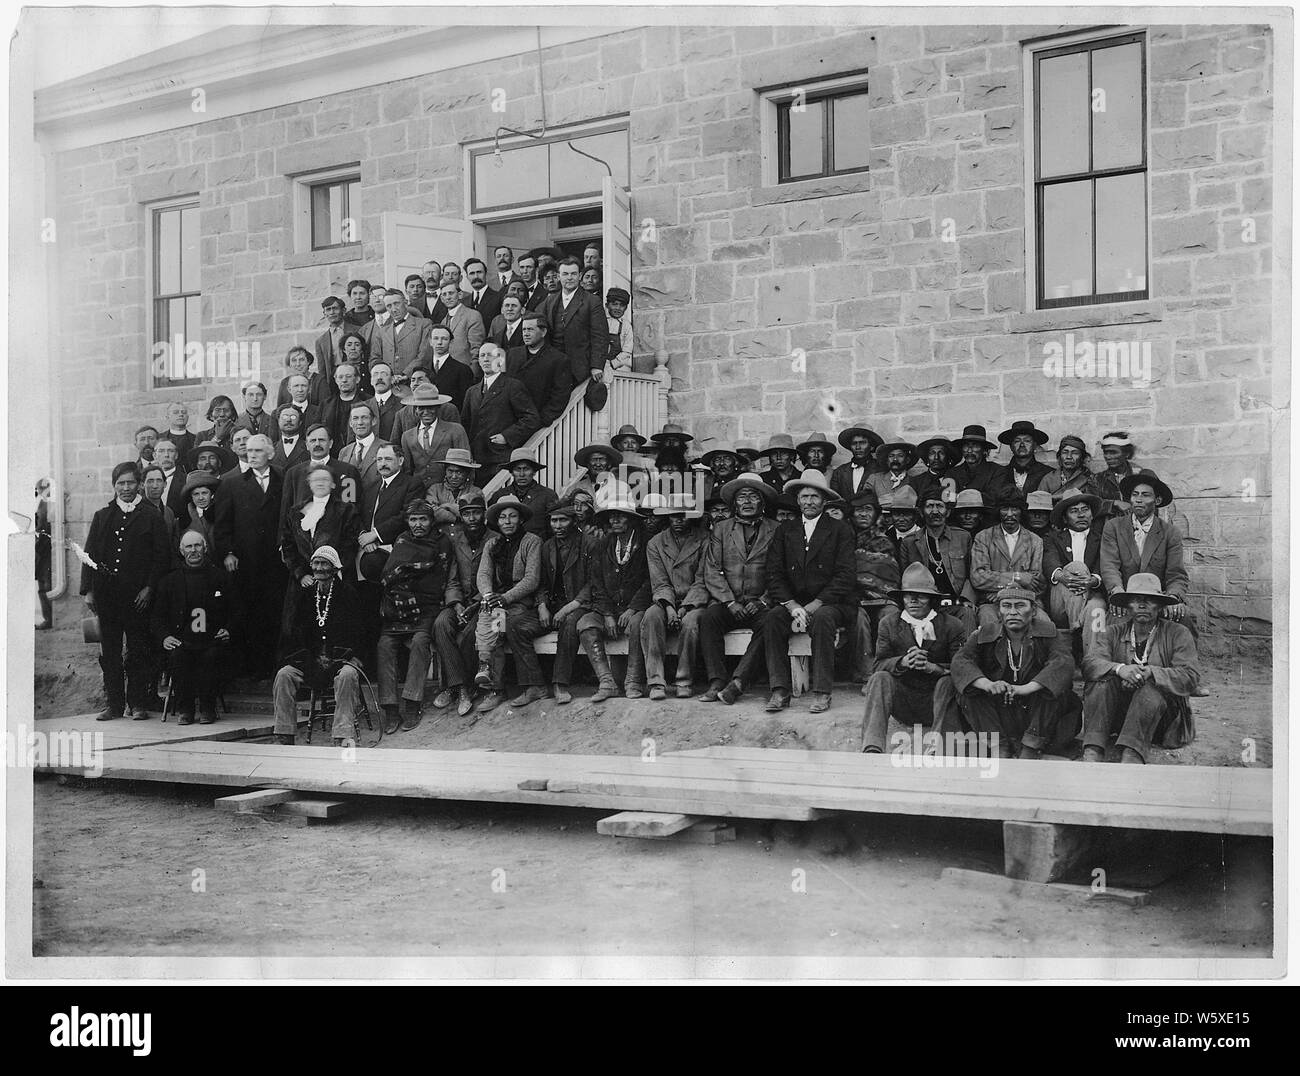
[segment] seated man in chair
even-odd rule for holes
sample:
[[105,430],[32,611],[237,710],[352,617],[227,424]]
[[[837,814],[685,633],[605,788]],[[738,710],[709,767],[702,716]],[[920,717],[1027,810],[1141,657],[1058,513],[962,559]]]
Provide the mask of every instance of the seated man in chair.
[[294,608],[290,623],[292,632],[290,645],[297,644],[275,676],[273,690],[275,714],[274,743],[292,746],[296,732],[296,694],[305,679],[319,695],[327,692],[332,681],[336,705],[331,735],[336,747],[355,736],[355,716],[359,699],[359,676],[353,657],[356,647],[355,628],[359,613],[356,592],[339,577],[343,561],[333,546],[323,545],[312,552],[310,559],[313,586],[293,588]]

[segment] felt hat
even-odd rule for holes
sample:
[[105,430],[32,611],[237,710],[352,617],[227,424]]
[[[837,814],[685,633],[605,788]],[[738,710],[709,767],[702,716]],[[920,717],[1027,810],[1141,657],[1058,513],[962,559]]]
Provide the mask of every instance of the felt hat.
[[640,446],[644,446],[647,442],[647,438],[639,434],[639,433],[633,424],[624,424],[611,438],[611,445],[622,438],[628,436],[635,437],[638,441]]
[[517,448],[512,451],[510,455],[509,462],[506,469],[511,469],[518,463],[527,463],[532,465],[534,471],[544,469],[546,465],[537,460],[536,453],[532,450],[524,448]]
[[959,492],[953,506],[953,512],[972,509],[977,509],[986,512],[990,511],[990,507],[985,504],[982,493],[977,489],[969,488]]
[[184,463],[187,472],[192,472],[198,470],[198,457],[201,452],[212,452],[217,455],[219,472],[221,474],[238,467],[238,458],[233,451],[212,441],[204,441],[189,452]]
[[894,449],[902,449],[907,453],[908,458],[905,470],[913,466],[917,461],[917,447],[909,442],[893,441],[894,442],[883,443],[876,448],[875,457],[882,467],[886,467],[889,453]]
[[530,521],[533,514],[531,508],[512,495],[507,494],[497,500],[486,509],[486,518],[488,526],[495,527],[501,512],[507,508],[513,508],[519,512],[521,525]]
[[743,461],[750,462],[762,455],[755,442],[747,441],[738,441],[735,445],[735,452]]
[[1076,492],[1059,500],[1052,509],[1051,526],[1057,529],[1066,529],[1065,515],[1072,506],[1081,503],[1087,503],[1091,509],[1095,520],[1100,510],[1100,499],[1094,495],[1080,492]]
[[[611,514],[619,513],[635,519],[641,518],[635,503],[627,499],[614,499],[602,506],[595,514],[595,522],[602,527]],[[647,495],[647,498],[655,495]]]
[[1049,435],[1045,432],[1036,428],[1033,422],[1028,420],[1016,420],[1011,427],[998,435],[998,442],[1010,446],[1015,437],[1022,435],[1031,435],[1039,447],[1049,441]]
[[1157,497],[1157,507],[1164,507],[1173,501],[1172,490],[1154,474],[1145,471],[1141,471],[1128,476],[1120,482],[1120,490],[1122,498],[1127,501],[1131,501],[1131,494],[1134,487],[1139,484],[1144,484],[1152,487]]
[[721,455],[729,455],[733,457],[743,466],[746,461],[746,457],[741,455],[729,442],[721,442],[701,455],[699,462],[709,468],[712,458]]
[[1180,603],[1177,597],[1164,593],[1157,575],[1150,573],[1135,573],[1129,579],[1122,590],[1112,592],[1107,599],[1113,604],[1124,605],[1136,597],[1146,597],[1164,605],[1172,605]]
[[671,441],[673,439],[678,439],[686,443],[693,441],[693,437],[677,424],[667,423],[660,432],[652,435],[651,440],[659,444]]
[[796,514],[800,514],[800,509],[794,495],[784,492],[777,495],[770,503],[768,507],[773,517],[778,509],[783,509],[794,512]]
[[954,447],[953,442],[939,436],[927,439],[916,446],[917,458],[923,461],[927,459],[928,450],[932,447],[938,445],[944,447],[950,463],[960,462],[961,456],[960,447]]
[[451,448],[446,451],[443,461],[444,465],[459,467],[468,470],[476,470],[480,464],[473,460],[471,450],[458,448]]
[[329,545],[322,545],[311,552],[310,561],[314,561],[318,559],[322,559],[328,562],[337,570],[342,570],[342,563],[340,555],[334,547]]
[[758,475],[752,472],[745,472],[724,484],[720,490],[720,498],[729,505],[734,505],[734,501],[738,492],[743,489],[751,489],[760,494],[765,506],[774,498],[776,492],[772,486],[766,482]]
[[918,498],[915,490],[911,485],[903,484],[893,491],[891,508],[892,512],[905,511],[916,511],[918,507]]
[[771,435],[766,445],[760,454],[765,455],[776,450],[784,450],[796,455],[797,450],[792,438],[788,433],[776,433]]
[[640,500],[637,510],[638,514],[644,516],[654,515],[660,507],[667,506],[668,500],[665,495],[656,491],[645,494]]
[[439,392],[435,385],[421,382],[406,396],[405,405],[415,407],[438,407],[451,402],[452,398]]
[[899,587],[887,592],[889,597],[900,601],[905,593],[920,594],[937,598],[945,596],[937,588],[932,574],[922,563],[912,563],[907,566],[903,573]]
[[664,503],[653,508],[652,514],[662,516],[677,514],[690,514],[697,513],[697,503],[694,494],[689,492],[669,493],[663,497]]
[[826,450],[828,457],[833,456],[836,450],[836,445],[828,439],[825,433],[820,432],[816,432],[810,435],[808,439],[800,443],[796,447],[796,451],[800,453],[809,448],[816,447],[821,447]]
[[964,427],[961,436],[952,440],[950,444],[960,453],[964,443],[968,441],[974,441],[979,443],[989,450],[996,450],[999,445],[988,440],[985,427],[978,424],[972,424]]
[[593,443],[584,446],[575,453],[573,458],[576,465],[583,468],[588,467],[590,459],[593,454],[601,454],[607,457],[611,467],[616,466],[621,462],[621,454],[609,444],[603,443]]
[[182,499],[186,500],[194,489],[201,488],[207,488],[215,490],[220,484],[220,478],[205,471],[191,471],[187,476],[182,492]]
[[837,439],[840,446],[846,449],[850,449],[850,443],[855,436],[864,436],[869,440],[872,453],[883,443],[883,439],[872,430],[862,427],[851,427],[840,432]]
[[1038,490],[1028,493],[1026,500],[1026,511],[1044,511],[1051,512],[1053,505],[1052,497],[1050,493],[1044,490]]
[[870,507],[878,517],[880,510],[880,502],[874,490],[869,487],[848,498],[848,510],[851,512],[864,507]]
[[798,491],[804,488],[813,489],[821,493],[829,500],[837,496],[831,489],[825,475],[821,471],[809,468],[802,471],[799,476],[786,481],[781,492],[785,494],[796,495]]

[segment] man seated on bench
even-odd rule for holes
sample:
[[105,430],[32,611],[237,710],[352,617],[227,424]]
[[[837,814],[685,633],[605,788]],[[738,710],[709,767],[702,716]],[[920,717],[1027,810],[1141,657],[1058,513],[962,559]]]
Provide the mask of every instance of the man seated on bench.
[[933,728],[934,732],[958,731],[955,712],[956,700],[948,666],[965,641],[967,631],[959,618],[937,605],[945,595],[938,588],[932,575],[923,564],[913,563],[904,572],[900,588],[889,591],[891,598],[902,603],[902,611],[891,605],[880,619],[876,638],[875,671],[867,682],[862,751],[866,753],[883,753],[890,715],[910,728],[914,723]]
[[764,626],[765,650],[771,694],[765,710],[771,714],[788,707],[791,695],[791,672],[787,653],[792,632],[808,632],[811,645],[811,689],[814,697],[808,712],[822,713],[830,708],[837,630],[852,628],[856,621],[854,535],[849,524],[826,515],[823,509],[833,494],[823,472],[810,469],[786,483],[782,492],[795,495],[802,517],[782,524],[768,550],[767,592],[774,604]]
[[579,647],[578,623],[588,596],[589,564],[601,540],[580,530],[577,521],[577,509],[572,502],[561,502],[549,510],[549,523],[552,536],[543,543],[541,554],[541,584],[538,591],[538,619],[541,632],[554,630],[557,635],[552,677],[554,697],[558,705],[567,705],[573,701],[568,687],[572,681],[572,671]]
[[646,548],[648,564],[651,602],[640,623],[640,643],[644,656],[648,695],[653,702],[666,699],[665,651],[668,631],[680,631],[674,695],[680,699],[690,699],[693,670],[698,649],[700,608],[706,601],[704,587],[698,583],[699,566],[708,543],[708,534],[698,517],[691,516],[695,508],[693,494],[672,494],[667,505],[654,509],[655,514],[667,518],[667,528],[648,540]]
[[179,548],[183,563],[162,579],[152,608],[152,627],[154,636],[165,653],[171,672],[171,699],[180,725],[194,724],[196,695],[199,707],[199,724],[215,723],[218,674],[218,657],[228,640],[229,580],[226,572],[209,558],[206,539],[199,531],[187,531],[180,540]]
[[[734,703],[753,679],[763,656],[763,624],[772,604],[766,598],[767,552],[780,524],[766,517],[766,509],[775,498],[777,491],[757,473],[746,472],[722,486],[721,496],[732,509],[732,517],[714,522],[701,563],[699,578],[709,603],[699,616],[700,647],[710,685],[698,700]],[[748,645],[729,682],[725,666],[725,633],[742,627],[752,631]]]
[[1188,698],[1199,694],[1199,664],[1195,639],[1186,625],[1160,617],[1163,610],[1179,602],[1178,596],[1163,593],[1158,577],[1150,573],[1134,573],[1122,591],[1110,594],[1110,603],[1128,609],[1128,619],[1112,623],[1083,654],[1083,668],[1087,682],[1084,696],[1083,761],[1103,762],[1110,737],[1118,731],[1116,743],[1121,750],[1120,763],[1145,764],[1153,742],[1171,750],[1190,744],[1196,734]]
[[995,736],[999,758],[1017,757],[1038,760],[1045,751],[1055,754],[1067,752],[1080,728],[1080,705],[1071,688],[1074,665],[1067,636],[1058,632],[1048,619],[1038,614],[1037,594],[1015,583],[997,591],[996,620],[983,624],[969,636],[951,663],[951,675],[963,718],[982,738]]
[[[453,517],[447,509],[416,501],[405,508],[407,530],[397,536],[383,570],[382,626],[377,648],[379,701],[384,713],[384,734],[414,730],[420,723],[434,622],[444,599],[452,557],[449,539],[434,529],[436,514],[444,513],[436,522],[449,522]],[[406,714],[398,715],[397,654],[404,644],[408,649],[408,668],[402,691]]]
[[359,608],[355,591],[338,577],[343,560],[332,546],[324,545],[312,552],[309,563],[314,585],[292,588],[291,643],[297,644],[275,676],[273,688],[275,716],[274,743],[292,746],[296,732],[296,694],[305,679],[318,694],[327,693],[331,680],[336,700],[331,735],[336,747],[355,736],[355,716],[359,698],[359,678],[354,659]]
[[449,576],[444,607],[434,620],[434,636],[443,671],[443,686],[433,700],[434,708],[444,709],[450,705],[454,692],[458,697],[457,714],[466,717],[474,707],[474,690],[470,685],[472,664],[475,657],[475,634],[481,601],[478,586],[478,576],[482,555],[489,536],[486,525],[484,497],[480,494],[463,494],[456,503],[460,519],[450,537],[455,565]]
[[581,644],[598,678],[598,686],[591,702],[598,703],[620,694],[605,648],[605,640],[624,636],[628,639],[627,698],[640,698],[644,681],[644,661],[639,639],[641,617],[649,603],[649,580],[644,540],[639,532],[640,517],[633,502],[616,499],[597,512],[596,521],[609,530],[593,554],[590,572],[589,603],[580,616],[578,627]]

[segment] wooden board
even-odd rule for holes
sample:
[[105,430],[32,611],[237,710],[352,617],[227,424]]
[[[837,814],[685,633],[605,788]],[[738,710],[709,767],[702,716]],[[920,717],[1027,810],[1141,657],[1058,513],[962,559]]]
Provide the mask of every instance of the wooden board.
[[690,815],[641,812],[622,812],[597,821],[596,829],[599,834],[621,837],[665,837],[681,832],[700,820]]
[[254,810],[288,802],[297,794],[291,790],[281,789],[262,789],[250,792],[218,798],[214,802],[214,807],[219,810],[238,812]]
[[112,721],[98,722],[95,714],[84,714],[65,717],[37,719],[31,729],[49,738],[65,735],[88,736],[86,743],[98,743],[106,751],[153,745],[189,742],[240,740],[256,736],[270,735],[274,726],[273,716],[238,711],[230,714],[220,713],[216,723],[209,725],[193,724],[180,727],[172,716],[164,724],[156,714],[150,720],[138,722],[126,717]]
[[955,868],[945,868],[941,876],[942,880],[960,887],[1012,898],[1034,897],[1072,904],[1119,903],[1134,907],[1144,906],[1148,902],[1149,892],[1108,887],[1096,889],[1086,885],[1075,885],[1056,882],[1048,883],[1019,880],[985,872]]

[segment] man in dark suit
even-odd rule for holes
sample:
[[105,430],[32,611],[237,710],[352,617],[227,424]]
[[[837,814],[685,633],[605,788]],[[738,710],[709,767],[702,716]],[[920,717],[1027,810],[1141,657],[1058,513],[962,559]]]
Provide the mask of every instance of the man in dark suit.
[[495,345],[485,344],[480,351],[480,365],[484,377],[466,392],[462,415],[473,455],[480,465],[476,483],[480,487],[508,462],[513,449],[521,447],[528,438],[540,428],[540,415],[523,383],[505,373],[505,353]]
[[425,486],[417,477],[404,471],[400,446],[384,443],[377,450],[374,460],[380,483],[364,491],[360,519],[361,532],[358,538],[361,552],[360,563],[362,579],[378,583],[393,542],[405,527],[404,511],[408,504],[424,501]]
[[506,374],[524,383],[528,396],[537,404],[541,426],[548,426],[555,421],[567,406],[573,385],[567,357],[562,353],[551,347],[547,340],[548,327],[544,314],[530,312],[524,316],[522,323],[523,345],[507,351]]
[[776,713],[790,704],[791,688],[788,647],[792,632],[807,630],[811,643],[812,714],[829,710],[833,676],[836,629],[851,629],[855,620],[854,592],[856,581],[853,532],[849,524],[826,515],[824,507],[833,494],[822,472],[809,469],[788,485],[785,492],[795,494],[802,518],[783,522],[768,551],[767,594],[774,604],[764,624],[766,659],[772,693],[765,710]]
[[524,304],[526,310],[536,310],[541,306],[546,297],[546,292],[539,277],[536,257],[532,252],[519,257],[517,264],[518,279],[524,284],[526,290]]
[[830,482],[831,488],[840,499],[847,501],[869,487],[869,476],[880,469],[873,455],[884,440],[868,428],[854,427],[841,432],[837,439],[840,445],[850,451],[851,457],[849,461],[838,466],[831,473]]
[[178,519],[189,517],[185,510],[184,489],[186,474],[180,466],[175,443],[164,437],[155,444],[153,463],[163,469],[165,483],[162,500]]
[[277,415],[280,438],[270,463],[283,473],[299,463],[306,461],[309,457],[305,439],[302,435],[302,425],[300,412],[293,407],[283,407]]
[[351,363],[343,363],[335,370],[336,393],[326,398],[321,410],[321,422],[329,429],[331,438],[337,452],[346,442],[349,436],[351,411],[355,403],[364,403],[371,409],[372,417],[377,418],[377,409],[366,390],[358,385],[358,372]]
[[508,246],[496,246],[493,253],[497,270],[491,283],[494,288],[504,296],[508,289],[510,284],[521,279],[519,275],[513,269],[513,263],[514,257],[512,248]]
[[998,435],[998,441],[1012,449],[1012,461],[1000,469],[1000,474],[994,486],[994,500],[998,499],[1007,488],[1017,489],[1026,496],[1039,488],[1046,478],[1054,472],[1053,468],[1037,460],[1035,452],[1050,439],[1045,431],[1037,429],[1032,421],[1020,420],[1013,422],[1012,427]]
[[343,361],[342,340],[345,335],[354,329],[345,322],[345,303],[336,296],[329,296],[320,302],[327,321],[326,329],[315,339],[316,374],[321,380],[322,396],[333,392],[335,368]]
[[576,386],[590,377],[596,382],[602,379],[608,351],[608,319],[598,297],[578,287],[582,268],[577,259],[571,256],[560,262],[560,290],[542,305],[550,327],[550,344],[568,356],[571,375]]
[[501,314],[501,305],[504,293],[494,289],[487,284],[487,266],[481,259],[471,258],[465,262],[465,271],[470,287],[470,297],[465,301],[468,307],[478,312],[485,326],[490,326],[497,315]]
[[522,327],[523,302],[517,297],[522,291],[522,285],[516,285],[515,293],[503,296],[501,302],[501,312],[492,320],[488,332],[488,340],[509,352],[512,348],[523,346]]
[[390,318],[378,331],[379,357],[397,371],[406,372],[410,366],[422,360],[427,353],[431,321],[422,317],[412,316],[407,307],[406,297],[395,289],[390,289],[384,299]]
[[396,417],[400,412],[403,402],[392,389],[393,369],[385,362],[377,360],[370,369],[372,387],[375,393],[373,400],[377,415],[375,431],[380,440],[393,441],[393,429]]
[[465,393],[475,380],[474,369],[459,362],[451,356],[451,330],[445,325],[436,325],[431,329],[430,342],[430,351],[421,364],[426,370],[431,383],[459,409],[463,406]]
[[1130,510],[1108,520],[1103,530],[1099,571],[1106,593],[1115,593],[1122,590],[1135,573],[1153,573],[1160,581],[1163,592],[1178,601],[1163,607],[1161,614],[1164,618],[1183,622],[1196,635],[1196,630],[1191,611],[1186,603],[1189,579],[1185,566],[1181,535],[1175,527],[1160,518],[1157,510],[1172,502],[1172,491],[1155,474],[1138,472],[1130,475],[1119,484],[1121,497],[1131,505]]
[[255,680],[267,679],[275,673],[278,635],[287,576],[278,550],[284,482],[282,473],[269,464],[273,449],[270,438],[254,434],[247,443],[248,471],[231,470],[221,480],[214,503],[215,556],[230,575],[233,589],[235,622],[240,628],[231,635],[243,644],[243,673]]
[[362,501],[362,489],[359,472],[352,465],[330,457],[334,446],[327,429],[322,423],[310,427],[305,435],[308,452],[307,460],[288,469],[284,474],[283,484],[284,498],[283,508],[285,516],[291,508],[306,499],[310,493],[307,481],[308,473],[314,465],[324,463],[334,476],[338,495],[343,502],[355,505]]

